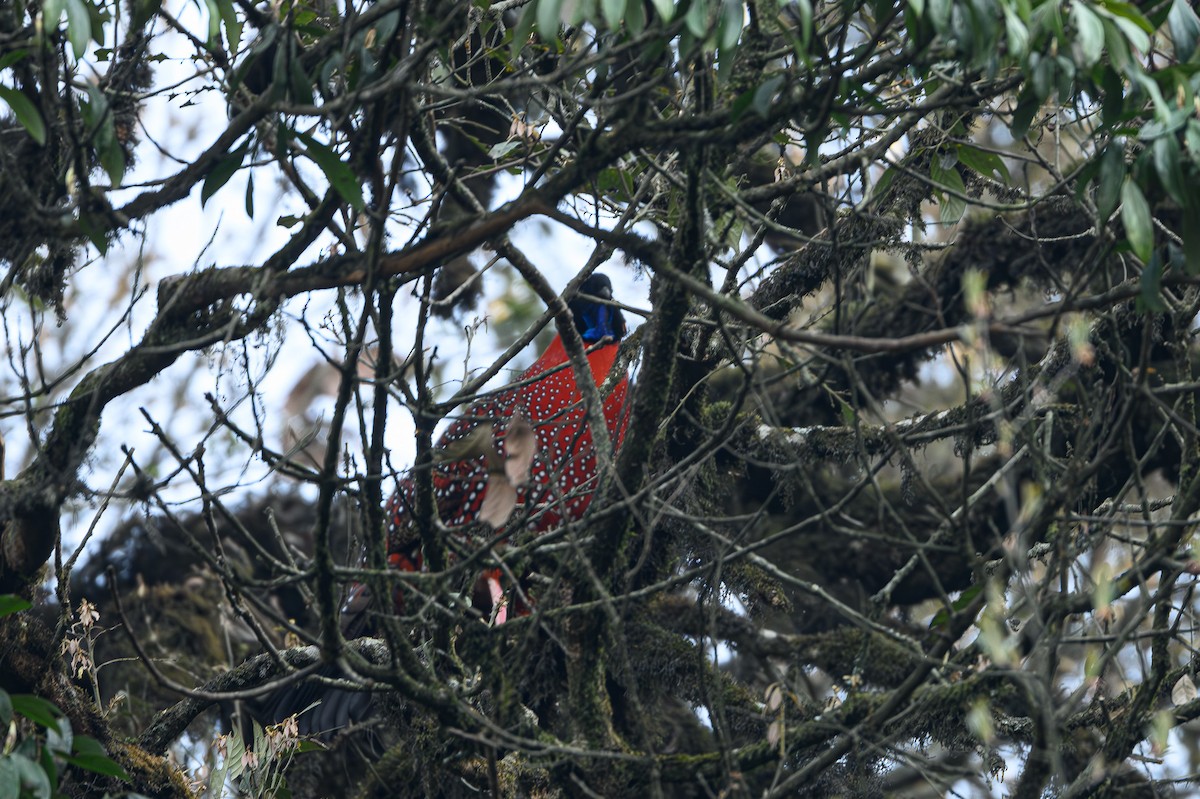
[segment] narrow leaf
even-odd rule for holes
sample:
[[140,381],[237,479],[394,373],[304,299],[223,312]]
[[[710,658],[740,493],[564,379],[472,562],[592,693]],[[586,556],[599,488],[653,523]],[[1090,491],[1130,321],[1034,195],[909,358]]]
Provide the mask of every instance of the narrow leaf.
[[63,758],[65,761],[80,768],[90,772],[116,778],[128,782],[130,777],[121,765],[105,755],[81,754]]
[[600,5],[603,16],[610,29],[616,30],[620,27],[624,13],[625,5],[625,0],[600,0]]
[[1181,205],[1187,204],[1187,189],[1184,180],[1179,140],[1171,134],[1159,138],[1154,142],[1153,153],[1155,168],[1161,183],[1171,197]]
[[1127,178],[1122,186],[1121,195],[1121,218],[1126,231],[1126,236],[1135,255],[1145,264],[1149,264],[1154,242],[1153,227],[1149,206],[1140,188],[1132,179]]
[[1084,3],[1077,0],[1072,4],[1071,19],[1076,29],[1074,53],[1076,62],[1080,67],[1087,69],[1099,62],[1102,54],[1105,36],[1103,20]]
[[1121,191],[1126,175],[1126,168],[1124,160],[1124,147],[1120,139],[1110,142],[1101,158],[1100,168],[1097,181],[1096,201],[1100,220],[1108,220],[1116,209],[1120,201]]
[[562,0],[537,0],[536,20],[538,32],[544,38],[550,40],[557,38],[559,31],[560,14],[562,6]]
[[52,703],[40,697],[24,694],[10,696],[13,709],[16,713],[45,728],[53,728],[61,711]]
[[307,146],[307,153],[322,171],[334,189],[356,210],[361,210],[365,205],[361,187],[352,169],[331,149],[305,133],[297,132],[297,137]]
[[1167,21],[1176,56],[1180,62],[1188,62],[1197,48],[1200,37],[1200,19],[1188,0],[1174,0],[1171,10],[1168,15]]
[[27,610],[32,607],[32,603],[21,597],[9,594],[0,595],[0,617],[3,617]]
[[76,59],[82,58],[91,38],[91,20],[87,9],[82,0],[66,0],[66,6],[68,30],[68,38],[71,44]]
[[206,178],[202,187],[200,196],[202,207],[207,203],[208,199],[227,183],[241,166],[251,143],[249,137],[242,145],[224,156],[211,170]]

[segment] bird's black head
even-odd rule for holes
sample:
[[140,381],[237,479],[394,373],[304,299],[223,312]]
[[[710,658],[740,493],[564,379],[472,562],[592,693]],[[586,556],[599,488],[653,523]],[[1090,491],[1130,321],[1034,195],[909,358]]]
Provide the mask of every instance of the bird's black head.
[[597,272],[588,277],[580,287],[578,295],[568,303],[576,326],[584,343],[593,344],[605,338],[618,341],[627,334],[627,328],[622,312],[618,308],[589,299],[582,295],[587,295],[603,300],[612,300],[613,296],[611,280],[605,275]]

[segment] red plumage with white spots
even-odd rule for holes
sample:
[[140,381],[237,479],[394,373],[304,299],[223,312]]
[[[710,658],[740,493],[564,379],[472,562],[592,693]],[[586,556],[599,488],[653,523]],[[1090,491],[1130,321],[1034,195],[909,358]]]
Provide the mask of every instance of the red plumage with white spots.
[[[470,404],[442,435],[434,448],[430,478],[439,520],[457,539],[452,549],[462,553],[482,546],[481,522],[510,537],[520,531],[545,532],[583,517],[599,483],[593,435],[587,423],[587,411],[561,338],[557,336],[539,359],[513,384]],[[605,275],[593,274],[581,285],[580,295],[569,303],[576,329],[585,345],[591,376],[598,389],[613,384],[603,400],[603,415],[614,452],[620,446],[626,426],[627,374],[613,375],[621,338],[628,332],[622,314],[611,302],[611,283]],[[370,693],[334,689],[315,681],[301,681],[272,694],[251,708],[256,718],[269,724],[297,713],[301,733],[325,735],[373,716],[375,709]],[[388,558],[390,567],[405,571],[420,571],[424,561],[414,518],[415,477],[403,478],[388,504]],[[500,570],[492,567],[479,576],[473,590],[473,606],[490,620],[504,622],[507,610]],[[343,634],[351,638],[371,632],[374,614],[388,608],[373,608],[366,586],[355,585],[343,611]],[[341,675],[337,666],[328,663],[317,672],[328,678]],[[514,608],[525,610],[518,597]]]
[[[515,533],[517,526],[540,533],[583,517],[598,483],[592,433],[586,422],[586,409],[561,337],[557,336],[539,359],[515,383],[469,405],[440,438],[435,447],[431,479],[439,519],[447,528],[464,528],[480,522]],[[598,387],[604,387],[615,366],[620,341],[627,329],[619,309],[581,296],[570,303],[577,330],[585,344],[592,379]],[[389,503],[388,564],[405,571],[421,568],[420,541],[413,524],[415,485],[411,477],[404,479]],[[628,377],[622,374],[604,399],[603,414],[615,450],[624,435]],[[595,273],[581,286],[581,294],[610,301],[612,285],[605,275]],[[485,574],[491,603],[499,599],[498,569]]]

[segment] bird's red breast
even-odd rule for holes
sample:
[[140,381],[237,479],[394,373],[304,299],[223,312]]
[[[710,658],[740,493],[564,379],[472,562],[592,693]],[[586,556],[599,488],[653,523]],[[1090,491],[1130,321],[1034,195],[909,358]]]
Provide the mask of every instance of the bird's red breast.
[[[438,512],[443,524],[454,529],[480,520],[500,529],[512,520],[523,519],[528,528],[541,532],[580,518],[588,507],[597,484],[595,452],[591,432],[585,422],[586,410],[561,339],[557,335],[549,347],[515,383],[471,404],[440,438],[434,450],[434,463],[431,478]],[[394,567],[411,571],[420,568],[419,544],[410,524],[414,485],[411,479],[403,479],[390,504],[389,559]],[[604,400],[603,410],[614,449],[620,445],[625,429],[625,400],[628,387],[628,377],[624,375]],[[615,343],[592,348],[587,357],[596,386],[603,386],[613,369],[619,348]]]

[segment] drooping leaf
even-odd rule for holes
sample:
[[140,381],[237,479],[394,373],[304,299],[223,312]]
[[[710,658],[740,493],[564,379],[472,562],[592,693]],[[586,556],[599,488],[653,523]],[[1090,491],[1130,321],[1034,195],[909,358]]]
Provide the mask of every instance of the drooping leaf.
[[61,20],[62,15],[66,7],[66,0],[44,0],[42,7],[43,24],[46,31],[57,30]]
[[1126,177],[1126,169],[1124,159],[1124,145],[1118,140],[1114,140],[1108,145],[1100,159],[1100,165],[1097,182],[1096,202],[1100,219],[1104,221],[1110,218],[1120,202],[1121,190]]
[[536,22],[539,34],[546,39],[553,39],[558,37],[561,9],[562,11],[563,0],[537,0]]
[[1016,59],[1023,59],[1029,52],[1030,35],[1026,25],[1009,5],[1004,4],[1005,28],[1009,51]]
[[136,28],[144,25],[156,15],[161,8],[162,0],[137,0],[133,13],[133,24]]
[[1105,38],[1104,25],[1102,19],[1087,4],[1077,1],[1072,4],[1071,19],[1077,32],[1073,44],[1077,64],[1086,69],[1099,62],[1102,54]]
[[752,103],[752,108],[760,117],[767,118],[769,113],[772,102],[785,81],[784,75],[776,75],[763,82],[754,92]]
[[600,9],[604,19],[608,24],[610,29],[616,30],[620,27],[624,14],[626,4],[624,0],[600,0]]
[[28,54],[27,49],[18,48],[7,53],[0,57],[0,70],[6,69],[24,59]]
[[724,56],[732,60],[744,23],[743,7],[740,0],[723,0],[717,27],[717,46]]
[[[20,774],[13,760],[8,755],[0,755],[0,799],[19,799],[21,786],[20,781]],[[7,727],[7,721],[4,726]]]
[[1153,248],[1153,225],[1149,206],[1139,186],[1130,178],[1126,178],[1121,190],[1121,216],[1127,239],[1135,255],[1145,264],[1149,264]]
[[1187,189],[1185,185],[1182,171],[1181,150],[1178,140],[1174,134],[1159,137],[1153,144],[1153,154],[1156,171],[1160,181],[1171,197],[1177,202],[1182,205],[1187,202]]
[[207,21],[208,25],[206,42],[211,46],[216,46],[219,42],[221,17],[219,7],[216,0],[203,0],[207,11]]
[[1139,285],[1138,305],[1141,310],[1148,311],[1162,312],[1169,310],[1162,296],[1162,290],[1161,283],[1164,263],[1157,253],[1153,253],[1142,272]]
[[332,149],[305,133],[297,132],[297,136],[306,146],[306,152],[326,176],[334,190],[356,210],[361,210],[365,205],[361,187],[353,171]]
[[1040,109],[1043,99],[1038,97],[1027,87],[1018,97],[1017,106],[1013,113],[1012,120],[1010,124],[1010,131],[1015,139],[1020,139],[1026,135],[1035,116]]
[[49,777],[42,767],[22,754],[12,753],[8,758],[18,777],[18,783],[21,789],[20,796],[36,799],[50,799],[53,791]]
[[102,745],[93,738],[86,736],[77,736],[75,740],[75,750],[71,756],[64,758],[67,762],[87,771],[120,779],[129,782],[129,776],[123,767],[108,756]]
[[91,38],[91,19],[88,9],[82,0],[66,0],[65,9],[67,14],[68,38],[71,44],[76,59],[82,58]]
[[61,712],[54,704],[43,698],[26,694],[11,695],[11,702],[13,709],[16,713],[45,728],[53,728]]
[[704,0],[693,0],[690,5],[686,14],[685,19],[687,30],[697,39],[702,41],[706,38],[708,31],[708,3]]
[[1189,0],[1174,0],[1167,18],[1167,22],[1176,55],[1180,62],[1188,62],[1196,50],[1200,39],[1200,19]]

